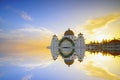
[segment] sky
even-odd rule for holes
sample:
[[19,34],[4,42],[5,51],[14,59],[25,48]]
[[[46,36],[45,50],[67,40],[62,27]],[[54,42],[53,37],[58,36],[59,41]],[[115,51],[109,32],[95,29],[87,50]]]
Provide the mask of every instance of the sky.
[[71,1],[63,0],[50,0],[52,1],[46,0],[0,0],[0,48],[0,52],[5,52],[9,51],[14,52],[25,52],[23,51],[37,52],[46,51],[45,48],[50,45],[50,42],[53,34],[55,34],[60,38],[68,28],[69,28],[74,31],[76,37],[78,33],[82,32],[84,35],[86,42],[87,43],[94,40],[102,41],[102,39],[111,39],[115,37],[120,39],[120,31],[119,33],[120,27],[120,0],[69,0]]

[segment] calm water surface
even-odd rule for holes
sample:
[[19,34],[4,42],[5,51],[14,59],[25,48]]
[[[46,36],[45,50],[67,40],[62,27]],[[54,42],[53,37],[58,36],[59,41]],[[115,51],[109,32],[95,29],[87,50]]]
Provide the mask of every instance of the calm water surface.
[[13,53],[9,54],[5,53],[0,53],[0,80],[120,80],[120,56],[118,55],[115,56],[111,55],[104,55],[104,57],[102,53],[100,53],[100,52],[96,54],[88,52],[85,52],[85,56],[83,62],[80,63],[77,59],[75,60],[73,64],[69,67],[65,64],[63,59],[60,56],[56,61],[52,60],[51,53],[36,53],[32,54],[26,53]]

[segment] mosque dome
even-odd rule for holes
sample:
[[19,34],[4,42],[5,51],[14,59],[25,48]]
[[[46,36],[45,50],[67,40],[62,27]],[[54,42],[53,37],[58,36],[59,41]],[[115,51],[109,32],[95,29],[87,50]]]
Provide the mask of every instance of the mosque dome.
[[79,60],[79,62],[82,62],[84,60]]
[[69,66],[73,64],[74,62],[74,60],[64,60],[65,64]]
[[58,37],[55,35],[53,35],[53,37]]
[[74,34],[72,30],[68,29],[64,34],[65,35],[74,35]]

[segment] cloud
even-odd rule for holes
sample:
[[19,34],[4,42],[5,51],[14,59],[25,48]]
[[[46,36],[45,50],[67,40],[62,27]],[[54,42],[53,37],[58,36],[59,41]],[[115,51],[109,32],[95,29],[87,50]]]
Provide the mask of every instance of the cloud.
[[89,43],[90,41],[97,40],[100,42],[104,39],[113,39],[115,36],[115,38],[119,38],[120,36],[119,32],[120,28],[119,25],[120,27],[120,13],[114,13],[109,15],[96,18],[93,19],[88,21],[87,23],[81,26],[79,26],[75,28],[75,32],[78,34],[80,32],[82,32],[83,33],[86,40],[86,43]]
[[84,26],[85,28],[85,29],[89,30],[89,33],[93,33],[95,29],[97,29],[103,27],[104,27],[109,24],[119,19],[120,19],[120,14],[118,13],[113,13],[115,14],[111,14],[106,16],[101,17],[91,20],[90,20],[86,23],[88,24]]
[[25,71],[29,71],[37,68],[44,68],[51,64],[52,62],[51,60],[51,63],[48,59],[48,62],[45,61],[41,63],[33,63],[27,64],[23,64],[17,65],[26,69],[25,70]]
[[32,76],[33,75],[28,75],[24,77],[23,76],[22,80],[31,80]]
[[46,28],[42,27],[41,28],[35,27],[31,26],[33,27],[27,27],[18,29],[14,29],[10,31],[5,32],[7,31],[0,32],[0,41],[1,39],[0,43],[1,47],[0,45],[0,52],[8,52],[6,51],[10,52],[8,51],[17,52],[15,51],[19,52],[23,52],[25,51],[32,52],[39,52],[43,51],[44,52],[49,51],[45,48],[50,45],[50,41],[53,34],[53,32]]
[[[116,38],[120,38],[120,19],[119,19],[115,21],[111,23],[110,23],[105,27],[104,27],[97,29],[94,30],[94,34],[92,34],[92,36],[94,39],[95,40],[102,41],[104,39],[113,39],[115,37]],[[99,35],[99,36],[98,37],[98,35]]]
[[6,9],[7,9],[12,11],[16,13],[21,16],[24,20],[28,21],[32,21],[33,20],[31,16],[25,11],[20,10],[8,5],[7,4]]
[[35,26],[29,26],[31,27],[26,27],[19,29],[18,28],[16,32],[28,32],[35,33],[33,32],[38,33],[44,34],[45,32],[46,36],[48,34],[53,34],[53,32],[49,30],[48,29],[43,27],[37,28],[33,27]]
[[20,14],[23,19],[28,21],[32,21],[32,19],[30,15],[28,15],[28,13],[24,11],[20,11]]
[[53,34],[54,33],[50,30],[44,27],[35,26],[28,24],[26,25],[22,28],[16,29],[11,31],[11,33],[15,35],[15,34],[20,35],[22,35],[17,37],[23,37],[25,39],[26,38],[30,39],[32,35],[32,39],[36,38],[34,39],[38,38],[41,38],[42,39],[46,37],[48,38],[49,36]]
[[46,28],[42,27],[35,27],[30,25],[28,26],[26,28],[26,26],[23,28],[16,29],[10,30],[6,32],[1,32],[0,34],[0,38],[8,39],[8,40],[12,39],[13,41],[13,39],[17,40],[17,38],[20,39],[25,39],[23,40],[27,39],[31,39],[29,38],[34,39],[39,39],[50,38],[48,37],[53,35],[53,32],[50,30]]
[[120,13],[114,13],[106,16],[95,18],[91,20],[88,20],[86,24],[82,26],[78,27],[77,28],[77,29],[81,29],[89,33],[90,34],[94,34],[94,32],[97,28],[98,29],[105,27],[109,24],[118,20],[119,18],[120,20]]
[[95,65],[93,62],[89,62],[85,67],[84,69],[86,70],[88,75],[97,77],[102,78],[104,78],[106,80],[120,80],[120,77],[118,75],[114,74],[103,68]]
[[51,63],[52,64],[53,61],[52,58],[51,58],[49,53],[41,53],[37,54],[37,53],[32,54],[28,53],[29,54],[25,53],[16,54],[18,53],[12,54],[14,53],[10,54],[3,54],[2,58],[1,56],[0,59],[1,66],[4,66],[4,62],[5,63],[9,65],[20,67],[23,69],[24,69],[25,73],[26,71],[30,71],[34,69],[39,69],[48,67]]

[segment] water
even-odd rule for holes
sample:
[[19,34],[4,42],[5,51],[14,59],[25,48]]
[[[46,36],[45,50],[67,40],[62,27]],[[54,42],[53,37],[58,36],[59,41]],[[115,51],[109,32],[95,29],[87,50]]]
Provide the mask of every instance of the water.
[[50,52],[46,53],[10,53],[12,54],[4,53],[0,53],[0,80],[120,80],[120,56],[118,55],[112,55],[110,54],[104,55],[100,52],[96,53],[90,52],[87,52],[86,50],[85,55],[83,62],[80,62],[76,59],[72,65],[70,66],[69,66],[65,64],[63,59],[60,56],[56,61],[52,60],[52,57]]

